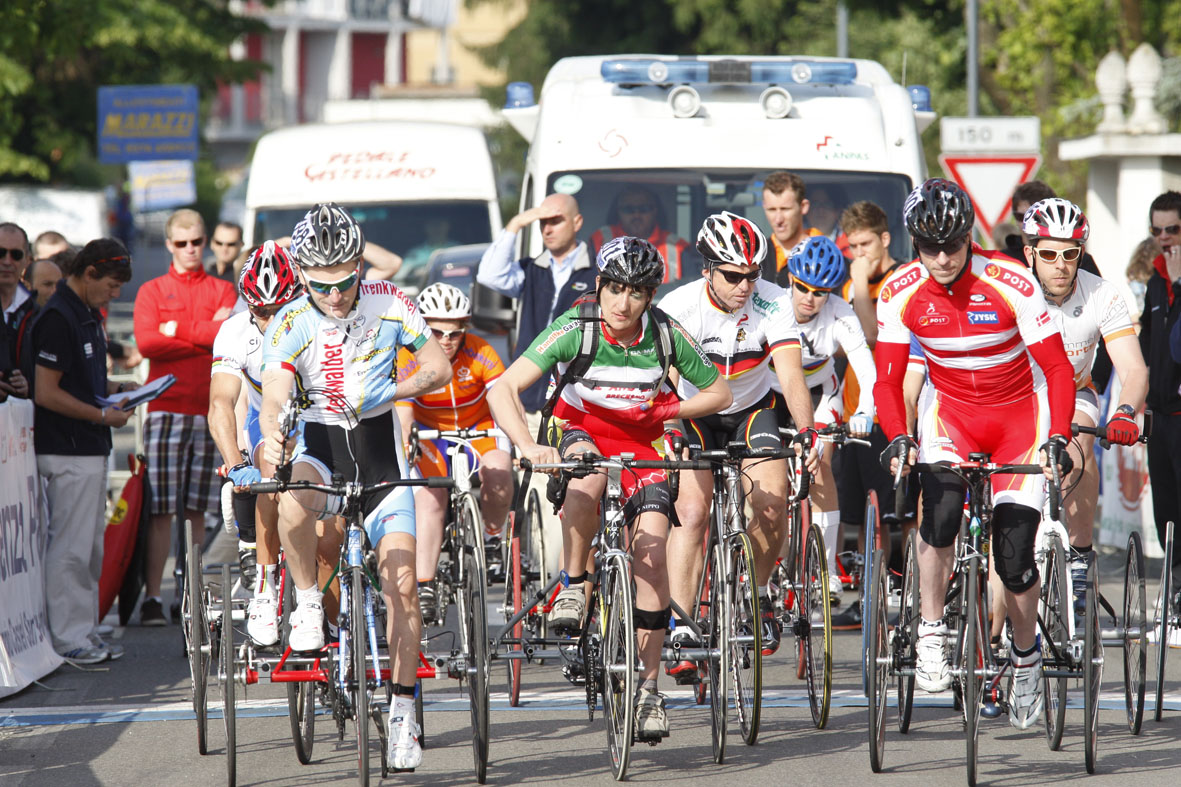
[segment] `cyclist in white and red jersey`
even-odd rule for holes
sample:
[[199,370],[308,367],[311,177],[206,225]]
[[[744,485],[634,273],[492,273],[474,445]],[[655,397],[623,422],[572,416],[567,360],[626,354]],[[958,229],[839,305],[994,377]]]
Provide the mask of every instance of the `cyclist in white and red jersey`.
[[[1113,444],[1134,445],[1140,435],[1135,416],[1143,408],[1148,386],[1148,373],[1125,300],[1113,284],[1078,268],[1089,234],[1088,221],[1078,206],[1059,197],[1036,202],[1025,214],[1022,231],[1026,239],[1025,256],[1040,283],[1052,318],[1062,333],[1064,345],[1073,367],[1076,392],[1073,423],[1093,427],[1100,421],[1099,393],[1091,382],[1091,370],[1100,341],[1104,342],[1120,382],[1119,407],[1107,421],[1105,438]],[[1069,447],[1077,472],[1077,487],[1064,501],[1063,509],[1070,538],[1075,613],[1085,614],[1087,554],[1092,551],[1093,522],[1099,487],[1099,467],[1093,456],[1094,435],[1080,434]]]
[[[911,192],[905,204],[906,222],[920,258],[892,274],[879,295],[875,401],[884,432],[891,441],[881,458],[891,472],[915,460],[916,450],[907,433],[903,386],[912,334],[917,337],[927,360],[930,379],[918,407],[918,456],[923,462],[966,461],[969,453],[983,452],[999,463],[1031,463],[1040,455],[1069,473],[1070,459],[1066,452],[1074,406],[1073,373],[1059,334],[1034,276],[1018,263],[969,244],[975,214],[967,194],[957,184],[935,177]],[[1041,477],[994,475],[992,537],[996,571],[1003,583],[1012,627],[1010,724],[1024,730],[1035,722],[1042,707],[1041,654],[1035,631],[1040,581],[1032,553],[1044,490]],[[919,552],[921,609],[915,678],[924,691],[946,690],[951,681],[943,610],[947,583],[954,564],[954,544],[963,513],[964,485],[954,474],[935,472],[921,478],[924,511]],[[1044,375],[1047,391],[1037,386],[1038,375]]]
[[[705,260],[701,278],[678,288],[660,300],[660,307],[684,326],[729,383],[734,402],[719,413],[686,421],[689,448],[715,450],[734,440],[744,440],[752,448],[782,449],[779,423],[790,415],[799,429],[798,440],[806,453],[810,472],[818,468],[812,401],[804,376],[801,345],[789,294],[775,283],[760,278],[761,264],[771,250],[767,239],[752,221],[727,211],[707,217],[698,235],[697,248]],[[787,527],[787,472],[784,460],[746,460],[743,471],[748,484],[747,499],[754,514],[748,525],[763,602],[763,652],[769,656],[779,647],[779,623],[769,599],[769,577],[784,544]],[[670,583],[674,600],[682,610],[692,610],[704,561],[702,548],[714,485],[709,471],[682,472],[676,510],[681,524],[669,537]],[[667,671],[683,683],[695,680],[696,666],[688,660],[668,663]],[[691,628],[677,624],[673,636],[684,646],[694,646]],[[683,397],[697,390],[684,378],[678,388]],[[770,389],[777,377],[784,396]]]

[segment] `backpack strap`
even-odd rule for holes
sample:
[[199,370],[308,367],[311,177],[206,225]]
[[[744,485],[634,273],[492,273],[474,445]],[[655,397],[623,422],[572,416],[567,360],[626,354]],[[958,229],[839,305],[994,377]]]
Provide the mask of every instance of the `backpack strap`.
[[671,323],[668,315],[662,310],[654,306],[650,310],[650,314],[654,322],[656,330],[656,348],[658,361],[662,370],[662,375],[654,390],[654,395],[658,395],[667,381],[670,369],[675,359],[675,348],[673,342]]
[[580,322],[581,332],[581,343],[578,353],[570,362],[565,372],[557,377],[554,387],[541,411],[541,421],[537,438],[538,444],[548,445],[548,425],[554,409],[565,386],[584,377],[591,367],[597,351],[600,335],[599,325],[602,320],[597,301],[587,300],[578,304],[578,315],[575,319]]

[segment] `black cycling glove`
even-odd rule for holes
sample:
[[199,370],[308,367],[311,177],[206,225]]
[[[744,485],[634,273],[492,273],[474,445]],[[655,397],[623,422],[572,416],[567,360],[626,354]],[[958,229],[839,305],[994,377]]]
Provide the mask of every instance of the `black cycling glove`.
[[914,441],[907,435],[903,434],[898,436],[891,441],[880,455],[880,463],[887,473],[891,473],[891,460],[897,457],[902,464],[906,464],[908,460],[910,450],[915,447]]

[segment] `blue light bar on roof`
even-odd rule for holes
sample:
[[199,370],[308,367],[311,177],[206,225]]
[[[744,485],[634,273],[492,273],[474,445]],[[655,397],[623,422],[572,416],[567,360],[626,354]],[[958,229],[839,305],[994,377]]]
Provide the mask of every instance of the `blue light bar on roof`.
[[799,60],[776,61],[722,60],[706,61],[698,60],[614,59],[604,61],[601,66],[601,77],[607,82],[626,85],[661,84],[822,84],[848,85],[856,83],[857,69],[855,62],[842,62]]

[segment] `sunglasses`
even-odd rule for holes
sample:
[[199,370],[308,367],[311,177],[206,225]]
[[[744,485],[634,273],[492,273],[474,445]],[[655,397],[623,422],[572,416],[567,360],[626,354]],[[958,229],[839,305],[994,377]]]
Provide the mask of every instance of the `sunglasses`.
[[757,282],[761,276],[761,271],[757,269],[747,273],[743,273],[715,268],[714,271],[720,274],[730,285],[738,285],[744,281],[752,283]]
[[305,273],[305,278],[309,289],[323,295],[331,295],[333,291],[340,293],[348,290],[356,284],[360,273],[359,268],[354,270],[352,274],[342,279],[329,282],[315,279]]
[[941,252],[949,256],[953,255],[962,249],[965,245],[967,241],[966,237],[941,244],[932,244],[925,242],[916,241],[915,246],[921,256],[937,257]]
[[1079,247],[1073,247],[1063,250],[1056,250],[1045,248],[1039,248],[1035,249],[1037,256],[1043,261],[1049,263],[1054,263],[1060,258],[1068,262],[1076,262],[1080,257],[1083,250]]
[[447,331],[432,328],[432,333],[438,341],[446,341],[453,338],[458,339],[462,338],[466,332],[466,328]]
[[259,319],[269,319],[275,316],[283,307],[279,305],[271,306],[250,306],[249,310],[252,316]]
[[[1174,224],[1163,227],[1151,226],[1150,227],[1151,236],[1156,237],[1162,234],[1174,235],[1181,231],[1181,224]],[[19,259],[19,257],[14,257],[14,259]]]
[[187,247],[190,243],[195,247],[200,247],[204,245],[205,241],[205,237],[200,237],[189,241],[191,240],[172,240],[171,242],[174,247],[182,249]]
[[8,248],[0,247],[0,260],[6,255],[10,257],[15,262],[19,262],[24,258],[25,254],[24,250],[19,248]]
[[654,211],[655,207],[649,204],[643,205],[619,205],[619,212],[623,214],[631,214],[650,213]]
[[211,245],[218,247],[234,247],[242,245],[242,241],[232,242],[223,242],[215,239],[211,241]]
[[820,288],[812,287],[798,280],[794,280],[793,285],[797,291],[803,294],[809,294],[818,297],[826,297],[833,291],[828,288]]

